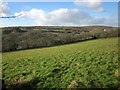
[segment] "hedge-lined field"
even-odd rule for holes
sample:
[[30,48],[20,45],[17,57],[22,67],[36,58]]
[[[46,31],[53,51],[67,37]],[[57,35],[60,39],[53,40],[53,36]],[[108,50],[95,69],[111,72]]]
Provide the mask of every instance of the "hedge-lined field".
[[117,37],[118,37],[118,29],[117,27],[101,26],[93,26],[75,27],[70,27],[64,26],[66,27],[60,26],[62,27],[58,26],[57,27],[53,26],[47,26],[39,27],[35,26],[37,27],[10,27],[2,28],[2,51],[4,52],[13,51],[29,49],[40,48],[53,46],[60,45],[64,45],[64,44],[80,42],[88,40],[104,38]]
[[20,88],[25,89],[26,87],[31,88],[73,88],[78,87],[76,88],[80,88],[107,87],[117,87],[118,85],[118,75],[119,77],[118,68],[118,38],[109,38],[105,39],[100,39],[83,42],[72,44],[60,46],[45,48],[38,49],[34,49],[19,51],[3,53],[3,57],[2,55],[3,60],[2,65],[3,65],[2,70],[3,68],[3,78],[4,82],[3,87],[8,88]]

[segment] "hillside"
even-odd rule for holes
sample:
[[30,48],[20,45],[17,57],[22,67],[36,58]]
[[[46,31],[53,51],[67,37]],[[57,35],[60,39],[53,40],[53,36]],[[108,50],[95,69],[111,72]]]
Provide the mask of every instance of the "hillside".
[[88,26],[80,27],[56,26],[36,26],[32,27],[6,27],[2,29],[2,51],[5,52],[11,51],[22,50],[36,48],[50,47],[51,46],[62,45],[70,43],[80,42],[83,41],[96,39],[103,38],[114,37],[118,37],[118,29],[117,27],[101,26]]
[[3,64],[2,62],[3,68],[3,78],[4,82],[3,87],[8,89],[9,88],[19,88],[26,89],[26,87],[30,88],[82,88],[95,88],[93,87],[102,88],[106,88],[104,87],[111,88],[116,88],[118,83],[118,75],[119,77],[118,70],[118,38],[108,38],[106,39],[100,39],[94,40],[78,43],[60,46],[45,48],[38,49],[34,49],[19,51],[3,53]]

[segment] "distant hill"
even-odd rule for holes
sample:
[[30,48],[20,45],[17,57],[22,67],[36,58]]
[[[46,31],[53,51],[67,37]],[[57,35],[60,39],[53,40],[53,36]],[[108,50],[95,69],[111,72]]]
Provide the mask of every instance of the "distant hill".
[[7,30],[15,28],[29,29],[51,29],[49,30],[54,29],[52,30],[57,29],[71,30],[84,30],[89,31],[95,29],[102,29],[100,30],[107,29],[118,29],[118,27],[106,26],[21,26],[17,27],[18,26],[14,27],[2,27],[2,29],[7,29],[5,30],[9,29]]
[[116,37],[118,37],[118,29],[117,27],[103,26],[84,26],[80,27],[76,26],[77,27],[69,26],[33,26],[29,27],[6,27],[2,28],[2,34],[3,48],[2,46],[3,51],[9,51],[20,50],[34,48],[47,47],[52,46],[65,44],[79,42],[89,40],[101,38]]

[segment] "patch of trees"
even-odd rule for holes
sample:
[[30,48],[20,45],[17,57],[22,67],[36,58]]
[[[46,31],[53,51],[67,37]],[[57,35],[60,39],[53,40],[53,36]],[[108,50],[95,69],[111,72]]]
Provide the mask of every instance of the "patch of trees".
[[[39,27],[38,26],[36,31],[35,29],[36,27],[11,27],[3,28],[2,31],[2,51],[12,51],[25,49],[36,48],[52,46],[56,45],[60,45],[70,43],[83,41],[93,39],[104,38],[113,37],[117,37],[118,35],[118,28],[114,27],[104,27],[100,26],[102,27],[79,27],[75,28],[71,27],[66,28],[68,27],[51,27],[53,28],[47,27]],[[45,28],[44,30],[40,28]],[[41,30],[38,30],[39,29]]]

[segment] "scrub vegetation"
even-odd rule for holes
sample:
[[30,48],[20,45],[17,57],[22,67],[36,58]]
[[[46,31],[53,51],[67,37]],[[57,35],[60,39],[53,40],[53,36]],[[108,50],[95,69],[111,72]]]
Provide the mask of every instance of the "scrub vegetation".
[[3,45],[2,50],[3,52],[10,51],[23,50],[25,49],[49,47],[52,46],[61,45],[71,43],[80,42],[88,40],[98,39],[100,38],[117,37],[118,35],[118,29],[117,27],[99,26],[93,26],[77,27],[53,26],[38,26],[33,27],[8,27],[2,28],[2,37]]

